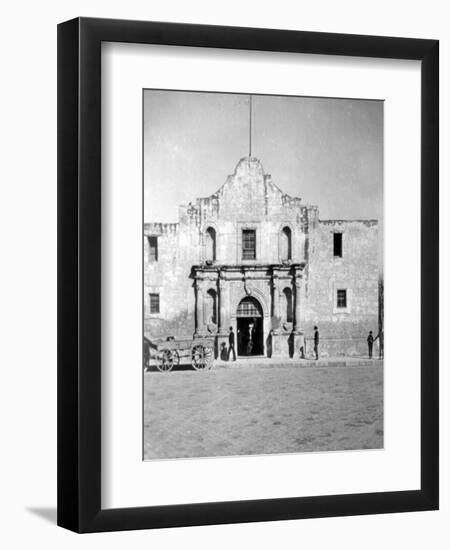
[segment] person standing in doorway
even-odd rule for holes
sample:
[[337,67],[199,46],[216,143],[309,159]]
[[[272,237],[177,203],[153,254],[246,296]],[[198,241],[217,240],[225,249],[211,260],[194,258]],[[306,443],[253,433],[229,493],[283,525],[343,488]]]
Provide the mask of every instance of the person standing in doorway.
[[318,352],[319,346],[319,334],[318,327],[316,326],[314,326],[314,351],[316,359],[317,361],[319,358],[319,350]]
[[228,337],[229,342],[228,355],[228,361],[230,358],[231,351],[233,354],[233,361],[236,361],[235,344],[235,337],[232,326],[229,329],[229,339]]
[[247,351],[247,355],[252,355],[253,351],[254,341],[253,343],[254,329],[254,324],[250,323],[248,327],[248,332]]
[[372,358],[373,352],[373,347],[374,339],[372,331],[369,331],[369,334],[367,338],[368,348],[368,352],[369,358]]

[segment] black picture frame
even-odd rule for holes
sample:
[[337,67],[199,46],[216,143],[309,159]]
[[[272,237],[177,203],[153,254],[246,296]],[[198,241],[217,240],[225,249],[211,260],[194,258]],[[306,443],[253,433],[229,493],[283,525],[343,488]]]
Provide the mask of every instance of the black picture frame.
[[[400,512],[438,509],[439,480],[438,405],[438,307],[439,140],[439,42],[435,40],[367,36],[246,28],[84,18],[77,18],[58,25],[58,525],[77,532],[90,532],[263,521]],[[101,96],[101,45],[102,41],[367,57],[421,60],[421,427],[421,490],[177,505],[101,510]]]

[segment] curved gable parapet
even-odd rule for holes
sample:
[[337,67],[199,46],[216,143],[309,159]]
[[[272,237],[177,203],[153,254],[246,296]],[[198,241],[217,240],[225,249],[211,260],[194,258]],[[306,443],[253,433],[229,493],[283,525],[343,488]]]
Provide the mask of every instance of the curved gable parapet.
[[233,173],[228,176],[224,184],[212,195],[197,198],[188,204],[180,206],[179,211],[180,224],[194,226],[199,229],[204,228],[205,222],[230,222],[234,223],[249,220],[256,222],[289,220],[293,223],[302,225],[306,207],[300,198],[285,193],[273,182],[270,174],[266,174],[260,160],[254,157],[243,157],[237,164]]
[[273,183],[271,175],[265,173],[261,162],[256,157],[243,157],[237,164],[233,174],[228,176],[224,184],[214,194],[207,197],[196,199],[195,207],[202,219],[220,218],[224,220],[236,221],[241,220],[250,216],[254,219],[262,219],[285,212],[287,210],[300,210],[303,204],[300,198],[291,196],[283,192]]
[[233,176],[235,178],[244,177],[251,176],[249,177],[263,178],[265,174],[264,169],[260,160],[255,157],[246,156],[240,159],[238,163],[235,168]]

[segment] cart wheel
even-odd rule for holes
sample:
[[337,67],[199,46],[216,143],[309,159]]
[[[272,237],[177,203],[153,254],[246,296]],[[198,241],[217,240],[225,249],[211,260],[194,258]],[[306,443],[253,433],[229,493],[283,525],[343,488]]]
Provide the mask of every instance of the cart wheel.
[[192,365],[195,370],[207,370],[212,367],[213,359],[213,350],[202,345],[198,344],[192,348]]
[[168,372],[172,370],[174,364],[178,364],[179,358],[177,353],[176,355],[178,359],[177,363],[175,363],[175,354],[170,350],[162,350],[161,354],[157,359],[156,365],[159,371],[164,372]]

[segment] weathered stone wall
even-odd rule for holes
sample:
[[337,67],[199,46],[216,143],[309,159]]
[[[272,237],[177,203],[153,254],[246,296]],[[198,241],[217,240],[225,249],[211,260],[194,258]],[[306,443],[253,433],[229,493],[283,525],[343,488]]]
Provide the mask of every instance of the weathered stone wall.
[[[298,335],[292,336],[293,323],[287,320],[280,301],[280,316],[276,318],[273,311],[274,289],[270,273],[263,270],[276,265],[285,270],[292,264],[305,265],[301,284],[297,290],[291,274],[277,278],[281,301],[284,287],[291,288],[293,298],[298,294],[301,306],[300,322],[296,327],[305,333],[307,350],[312,351],[313,326],[318,324],[321,338],[320,353],[332,355],[366,353],[366,340],[369,329],[378,334],[378,230],[376,221],[359,221],[319,220],[318,207],[303,204],[302,199],[284,194],[264,172],[259,160],[246,157],[239,162],[234,173],[214,195],[180,207],[178,224],[144,224],[144,329],[149,338],[172,336],[192,338],[196,327],[194,266],[213,267],[217,275],[206,273],[201,281],[203,292],[214,289],[220,298],[221,327],[210,325],[208,330],[218,334],[219,342],[226,342],[228,326],[233,326],[236,333],[236,308],[242,298],[252,292],[264,309],[264,354],[279,353],[288,355],[297,349]],[[256,229],[256,260],[242,260],[242,232],[244,228]],[[208,228],[213,228],[216,236],[216,261],[207,262]],[[343,232],[343,258],[333,257],[333,232]],[[283,262],[283,230],[287,226],[291,233],[291,259]],[[336,292],[339,287],[347,290],[348,306],[345,311],[336,309]],[[149,261],[149,235],[158,236],[158,262]],[[149,295],[152,291],[160,294],[160,314],[150,314]],[[220,266],[237,267],[237,271],[223,275],[222,284],[216,271]],[[249,276],[248,268],[255,269]]]
[[[144,331],[150,338],[158,338],[170,335],[191,338],[194,330],[194,298],[193,281],[190,277],[191,268],[193,263],[199,260],[199,238],[192,234],[188,227],[182,227],[180,231],[180,224],[163,224],[153,223],[144,225]],[[148,236],[158,236],[158,261],[150,261]],[[150,293],[158,293],[160,297],[160,314],[150,314]]]
[[[378,223],[374,220],[356,220],[352,221],[324,220],[317,223],[316,230],[309,235],[309,260],[305,270],[304,289],[304,304],[302,308],[302,328],[307,338],[312,337],[314,324],[319,327],[321,345],[320,349],[323,354],[336,355],[356,355],[368,353],[366,339],[370,329],[376,337],[378,331]],[[343,236],[343,257],[333,257],[333,236],[334,232],[341,232]],[[338,289],[347,289],[347,309],[341,309],[336,307]]]

